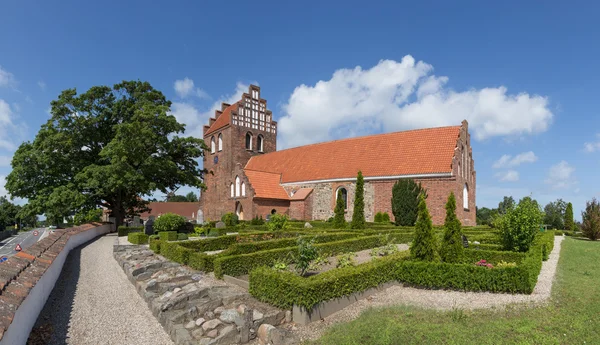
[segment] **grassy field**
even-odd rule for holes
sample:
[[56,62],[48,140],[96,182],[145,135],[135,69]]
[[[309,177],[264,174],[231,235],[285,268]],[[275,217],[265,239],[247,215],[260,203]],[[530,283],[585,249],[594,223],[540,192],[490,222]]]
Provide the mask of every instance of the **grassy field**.
[[552,300],[548,306],[534,308],[514,307],[501,311],[469,311],[455,310],[447,312],[440,312],[410,307],[397,307],[370,309],[352,322],[335,326],[320,339],[312,344],[329,344],[333,345],[350,344],[494,344],[600,344],[600,242],[591,242],[578,239],[568,238],[563,241],[556,282],[553,287]]

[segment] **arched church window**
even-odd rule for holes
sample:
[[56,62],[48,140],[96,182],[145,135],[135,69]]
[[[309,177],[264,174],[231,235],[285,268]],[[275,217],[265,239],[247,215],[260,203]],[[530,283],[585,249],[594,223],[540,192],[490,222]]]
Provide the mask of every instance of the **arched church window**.
[[463,207],[466,211],[467,210],[469,209],[469,202],[468,197],[469,199],[468,192],[468,188],[467,184],[465,184],[463,190]]
[[236,176],[235,181],[235,197],[240,196],[240,184],[241,182],[239,176]]
[[247,150],[251,150],[252,148],[252,135],[249,131],[246,135],[246,148]]
[[342,187],[341,187],[336,190],[336,202],[341,191],[341,196],[344,202],[344,208],[347,209],[347,192],[346,188]]
[[262,135],[258,135],[257,140],[257,149],[259,152],[263,152],[263,145],[264,139]]
[[230,188],[231,191],[230,194],[232,198],[235,196],[234,191],[234,185],[235,184],[231,183]]
[[241,195],[244,196],[246,195],[245,190],[246,189],[245,182],[242,182],[241,187]]
[[222,134],[219,134],[218,137],[218,151],[222,151],[223,149],[223,139]]
[[211,153],[215,153],[216,149],[216,145],[215,138],[216,137],[212,136],[211,141]]

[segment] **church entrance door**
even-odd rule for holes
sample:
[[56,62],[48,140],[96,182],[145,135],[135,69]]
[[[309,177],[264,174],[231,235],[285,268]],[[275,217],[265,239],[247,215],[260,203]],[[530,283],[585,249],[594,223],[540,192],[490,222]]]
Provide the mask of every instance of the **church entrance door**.
[[244,220],[244,215],[243,208],[240,202],[238,201],[236,204],[236,214],[239,220]]

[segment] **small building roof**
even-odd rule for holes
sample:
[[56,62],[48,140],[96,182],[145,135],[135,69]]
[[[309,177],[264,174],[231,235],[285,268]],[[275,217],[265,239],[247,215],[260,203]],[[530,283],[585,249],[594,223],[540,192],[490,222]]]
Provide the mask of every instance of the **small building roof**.
[[281,174],[249,170],[245,169],[244,172],[253,188],[255,193],[254,197],[258,198],[273,199],[278,199],[289,200],[289,196],[285,190],[280,184]]
[[298,190],[290,197],[290,200],[305,200],[310,194],[313,190],[313,188],[302,188]]

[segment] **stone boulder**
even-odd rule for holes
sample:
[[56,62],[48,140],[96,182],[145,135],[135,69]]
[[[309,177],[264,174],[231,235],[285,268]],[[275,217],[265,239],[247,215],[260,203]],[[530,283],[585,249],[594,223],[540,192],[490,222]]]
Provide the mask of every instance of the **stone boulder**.
[[304,228],[313,228],[313,226],[308,222],[307,222],[304,224]]
[[222,229],[226,228],[226,226],[224,222],[220,221],[216,223],[215,227],[218,229]]
[[257,337],[258,335],[259,343],[261,345],[293,345],[298,344],[298,340],[294,337],[292,333],[284,329],[278,328],[268,324],[263,324],[259,327]]

